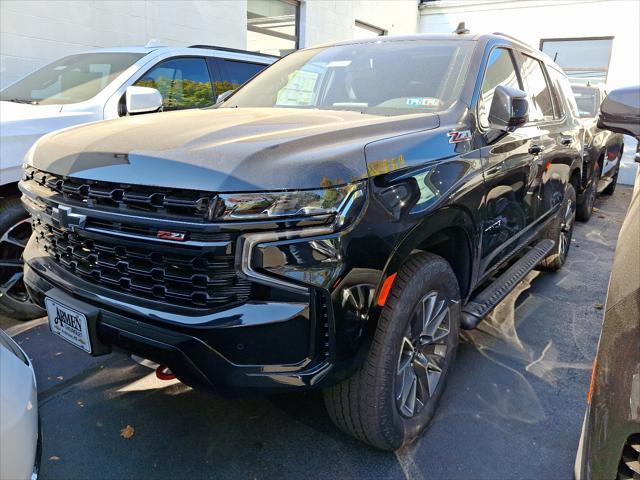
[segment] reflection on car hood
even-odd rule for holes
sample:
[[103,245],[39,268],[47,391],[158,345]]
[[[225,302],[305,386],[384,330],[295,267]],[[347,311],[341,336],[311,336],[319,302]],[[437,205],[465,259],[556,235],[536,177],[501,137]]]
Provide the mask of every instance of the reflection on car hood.
[[0,120],[4,123],[19,120],[28,120],[42,118],[51,118],[58,114],[62,110],[62,105],[38,105],[23,103],[19,103],[7,101],[0,101]]
[[209,109],[142,115],[71,128],[42,138],[29,161],[34,167],[56,174],[106,181],[222,192],[314,188],[322,185],[346,183],[366,176],[367,170],[363,146],[372,141],[415,131],[432,129],[438,127],[438,116],[421,114],[390,117],[367,115],[356,112],[266,108],[262,109]]

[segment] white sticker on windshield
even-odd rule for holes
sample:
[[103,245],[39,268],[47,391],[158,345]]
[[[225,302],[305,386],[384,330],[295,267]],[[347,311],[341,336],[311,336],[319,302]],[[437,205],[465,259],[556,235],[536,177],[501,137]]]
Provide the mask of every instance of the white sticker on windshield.
[[327,64],[327,68],[336,67],[344,67],[348,66],[352,63],[351,60],[344,60],[340,61],[336,60],[332,61]]
[[411,97],[406,99],[406,106],[423,106],[434,107],[439,106],[440,102],[439,99],[430,97]]
[[278,91],[276,105],[281,106],[306,106],[313,104],[313,94],[319,75],[319,73],[297,70],[288,76],[289,77],[287,85]]

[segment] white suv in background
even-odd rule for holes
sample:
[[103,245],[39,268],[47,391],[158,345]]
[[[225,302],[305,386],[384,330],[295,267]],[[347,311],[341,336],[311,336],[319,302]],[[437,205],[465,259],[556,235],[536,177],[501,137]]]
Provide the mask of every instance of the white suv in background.
[[0,313],[21,320],[26,320],[42,315],[42,311],[31,303],[22,283],[22,251],[31,233],[31,227],[26,213],[20,205],[17,183],[21,176],[21,166],[25,152],[44,134],[70,126],[133,114],[212,106],[223,92],[235,89],[278,58],[273,56],[227,48],[199,45],[177,48],[148,46],[101,49],[68,56],[47,65],[0,91]]

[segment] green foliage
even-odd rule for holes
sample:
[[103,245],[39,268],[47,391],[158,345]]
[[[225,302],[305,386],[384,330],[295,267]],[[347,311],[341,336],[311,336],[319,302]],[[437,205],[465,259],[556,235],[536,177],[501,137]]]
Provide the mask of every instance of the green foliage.
[[141,86],[155,88],[160,92],[163,98],[163,106],[165,110],[191,108],[198,108],[212,105],[214,101],[212,86],[210,82],[198,82],[190,80],[172,80],[165,77],[160,77],[155,80],[149,79],[144,79],[136,82],[136,86]]

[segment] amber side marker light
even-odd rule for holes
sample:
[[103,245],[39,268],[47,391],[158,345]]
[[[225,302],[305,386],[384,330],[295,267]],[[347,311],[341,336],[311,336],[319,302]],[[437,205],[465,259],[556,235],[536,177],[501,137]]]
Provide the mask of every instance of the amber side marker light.
[[384,282],[379,293],[377,301],[377,305],[381,307],[385,305],[387,298],[397,274],[393,272],[393,274],[387,277]]
[[597,357],[593,362],[592,370],[589,387],[587,398],[587,402],[590,406],[591,402],[594,388],[595,380],[595,375],[597,363]]

